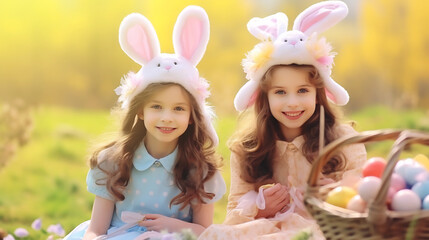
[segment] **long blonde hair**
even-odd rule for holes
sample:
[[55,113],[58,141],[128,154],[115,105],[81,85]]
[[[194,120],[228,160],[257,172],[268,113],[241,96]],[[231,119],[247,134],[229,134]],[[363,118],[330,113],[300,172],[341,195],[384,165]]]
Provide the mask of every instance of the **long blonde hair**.
[[[320,105],[323,105],[325,109],[325,142],[326,144],[334,140],[338,136],[334,127],[338,120],[337,114],[328,102],[324,88],[323,82],[316,68],[311,65],[302,65],[292,64],[290,65],[276,65],[271,67],[265,74],[260,82],[259,90],[254,107],[254,118],[249,129],[240,130],[235,133],[228,142],[228,145],[231,150],[243,156],[241,167],[242,178],[250,183],[262,182],[273,177],[273,162],[276,146],[275,141],[283,138],[279,123],[271,113],[267,94],[272,76],[273,72],[280,67],[288,67],[307,72],[309,82],[316,87],[316,109],[312,116],[301,126],[304,139],[303,150],[303,154],[311,164],[317,156],[319,145],[319,131]],[[336,156],[327,163],[322,172],[326,174],[333,172],[344,166],[342,157]]]
[[[205,192],[204,187],[204,183],[213,176],[216,170],[220,165],[221,158],[215,153],[215,147],[209,133],[204,124],[202,113],[195,99],[182,87],[182,88],[189,96],[191,108],[191,117],[190,124],[185,132],[179,138],[177,159],[173,171],[175,183],[181,192],[171,200],[170,204],[182,204],[181,209],[190,204],[193,199],[197,199],[198,202],[203,203],[203,198],[213,199],[214,194]],[[122,128],[119,138],[103,146],[95,151],[90,159],[90,164],[91,168],[97,167],[106,173],[105,185],[108,191],[118,200],[124,200],[123,190],[128,185],[133,165],[134,154],[136,150],[142,142],[147,132],[144,125],[144,121],[137,117],[137,114],[152,96],[159,91],[173,85],[181,86],[181,85],[173,83],[152,83],[145,90],[133,98],[122,122]],[[97,161],[100,152],[105,149],[110,149],[110,154],[100,161]],[[105,167],[102,163],[107,162],[113,163],[114,167]],[[97,184],[102,184],[100,179]]]

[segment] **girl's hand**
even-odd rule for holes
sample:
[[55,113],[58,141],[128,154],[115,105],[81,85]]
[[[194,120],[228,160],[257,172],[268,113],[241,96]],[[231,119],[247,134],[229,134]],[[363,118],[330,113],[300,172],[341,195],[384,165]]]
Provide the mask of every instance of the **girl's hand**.
[[265,209],[259,209],[258,214],[254,217],[257,218],[265,218],[274,217],[275,214],[280,211],[283,210],[290,201],[289,189],[285,186],[278,183],[273,186],[267,189],[263,189],[263,193],[265,201]]
[[162,230],[166,230],[169,232],[178,232],[187,224],[183,221],[175,218],[167,217],[163,215],[157,214],[145,214],[145,219],[144,221],[140,221],[138,225],[146,227],[148,231],[156,231],[161,232]]

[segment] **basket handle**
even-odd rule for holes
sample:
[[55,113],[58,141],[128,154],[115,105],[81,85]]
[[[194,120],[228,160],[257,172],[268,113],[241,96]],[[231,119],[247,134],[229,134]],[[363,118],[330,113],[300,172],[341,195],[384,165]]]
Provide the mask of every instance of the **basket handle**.
[[396,130],[375,130],[373,131],[366,131],[359,133],[342,137],[328,144],[321,152],[318,158],[313,162],[312,166],[307,183],[309,187],[314,187],[317,185],[318,175],[321,171],[323,167],[334,154],[342,147],[350,144],[372,142],[376,141],[389,140],[396,140],[402,131]]
[[403,130],[393,145],[388,157],[388,161],[382,176],[382,184],[380,188],[378,193],[373,201],[369,204],[368,218],[369,222],[376,224],[376,225],[384,223],[386,218],[386,203],[387,194],[390,184],[391,176],[398,161],[401,153],[403,149],[407,148],[410,144],[414,144],[416,143],[424,145],[429,145],[429,134],[427,133],[420,132],[408,130]]

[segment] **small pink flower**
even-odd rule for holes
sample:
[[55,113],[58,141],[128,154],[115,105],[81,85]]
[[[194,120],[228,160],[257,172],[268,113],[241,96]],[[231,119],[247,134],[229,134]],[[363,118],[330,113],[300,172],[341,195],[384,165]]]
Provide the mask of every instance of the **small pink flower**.
[[22,228],[17,228],[14,232],[14,233],[17,237],[21,238],[25,237],[29,235],[29,233],[26,229]]
[[64,230],[60,224],[55,224],[57,225],[50,225],[47,230],[48,233],[53,233],[59,236],[63,236],[65,235],[65,231]]
[[48,236],[47,240],[54,240],[54,236],[53,235],[49,235],[51,236]]
[[5,238],[2,239],[4,240],[15,240],[15,239],[12,235],[8,234]]
[[164,235],[163,235],[161,239],[162,240],[176,240],[175,234],[169,233]]
[[40,218],[39,218],[35,220],[34,220],[32,224],[31,223],[31,227],[35,230],[40,230],[42,225],[42,222]]

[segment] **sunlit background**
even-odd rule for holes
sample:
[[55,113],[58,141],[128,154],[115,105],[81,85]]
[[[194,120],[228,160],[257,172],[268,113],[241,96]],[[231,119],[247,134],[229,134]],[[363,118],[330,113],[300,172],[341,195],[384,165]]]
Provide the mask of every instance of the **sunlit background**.
[[[281,11],[289,15],[289,29],[298,13],[317,1],[287,0],[123,0],[119,1],[97,0],[8,0],[0,2],[0,106],[2,110],[0,121],[0,228],[10,233],[21,226],[29,230],[33,220],[40,217],[47,225],[61,223],[66,232],[90,217],[93,196],[86,192],[85,178],[87,170],[86,157],[92,144],[98,140],[103,133],[115,131],[116,127],[108,113],[118,100],[113,90],[119,85],[121,77],[130,71],[138,71],[140,66],[129,58],[121,49],[118,42],[118,28],[123,18],[133,12],[142,13],[152,22],[160,40],[161,52],[173,53],[172,32],[177,16],[184,7],[191,4],[204,7],[210,17],[211,35],[206,53],[198,67],[200,74],[210,82],[212,95],[209,100],[218,115],[216,124],[221,140],[219,150],[225,160],[223,174],[229,186],[229,151],[224,144],[233,131],[237,114],[233,107],[233,99],[237,91],[246,82],[240,62],[258,41],[246,30],[247,21],[253,17],[264,17]],[[411,0],[346,0],[350,12],[346,19],[324,33],[337,54],[332,78],[347,89],[351,97],[349,104],[343,108],[346,119],[357,120],[359,131],[382,128],[408,128],[429,130],[429,93],[429,30],[427,26],[429,1]],[[225,215],[226,197],[216,207],[215,222],[221,223]],[[44,234],[37,232],[30,232],[36,240]]]

